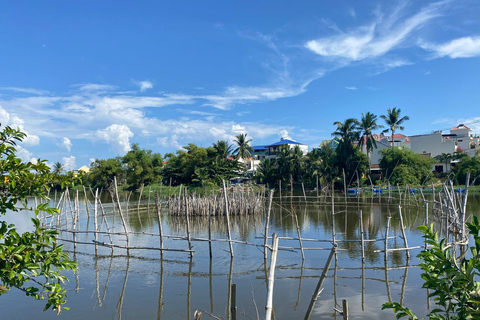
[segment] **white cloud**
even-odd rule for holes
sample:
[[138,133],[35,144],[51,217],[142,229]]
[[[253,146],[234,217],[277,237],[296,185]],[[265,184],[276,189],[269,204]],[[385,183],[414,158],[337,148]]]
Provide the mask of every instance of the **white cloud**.
[[16,155],[24,162],[36,162],[34,158],[31,157],[33,156],[32,152],[31,152],[26,149],[22,147],[17,145],[16,149],[17,149]]
[[127,153],[127,152],[131,150],[130,143],[129,139],[134,136],[133,132],[129,128],[129,127],[125,125],[113,124],[102,130],[97,130],[96,134],[98,138],[104,140],[111,145],[114,151],[119,155],[123,155]]
[[246,128],[243,126],[238,124],[234,124],[233,126],[232,124],[231,130],[233,133],[238,134],[247,133]]
[[89,166],[94,162],[95,162],[96,158],[90,158],[89,161],[88,167]]
[[67,150],[69,152],[71,151],[72,143],[70,139],[66,137],[63,137],[62,139],[61,146]]
[[288,131],[284,129],[282,130],[278,133],[279,138],[287,139],[291,140],[292,138],[290,136]]
[[87,84],[82,84],[74,85],[74,87],[79,87],[77,88],[81,91],[109,91],[117,89],[117,87],[113,85],[99,84],[89,83],[85,83]]
[[397,48],[416,30],[420,28],[428,22],[439,15],[439,10],[443,3],[442,2],[432,4],[423,8],[416,14],[406,18],[403,5],[396,8],[388,15],[382,14],[378,14],[372,23],[358,27],[348,32],[309,41],[305,45],[306,48],[323,57],[348,61],[358,61],[367,59],[380,57]]
[[345,89],[350,90],[358,90],[358,88],[354,86],[346,86]]
[[427,43],[421,43],[420,46],[425,50],[433,52],[434,57],[443,57],[447,56],[453,59],[456,58],[467,58],[476,57],[480,56],[480,37],[464,37],[462,38],[455,39],[447,43],[441,44],[439,45]]
[[9,114],[4,108],[0,106],[0,124],[3,126],[8,125],[8,124],[10,121],[10,116]]
[[71,171],[76,169],[76,158],[75,156],[72,156],[68,157],[64,157],[63,156],[62,161],[64,168],[65,171]]
[[135,83],[139,86],[141,92],[145,92],[146,90],[154,88],[152,82],[148,81],[139,81]]
[[26,134],[28,135],[23,139],[22,144],[26,146],[34,146],[39,145],[40,141],[40,140],[39,136],[30,134]]
[[180,143],[177,141],[178,137],[179,136],[175,135],[175,134],[169,137],[161,137],[157,138],[157,144],[158,144],[165,147],[172,147],[176,149],[180,149],[182,147]]

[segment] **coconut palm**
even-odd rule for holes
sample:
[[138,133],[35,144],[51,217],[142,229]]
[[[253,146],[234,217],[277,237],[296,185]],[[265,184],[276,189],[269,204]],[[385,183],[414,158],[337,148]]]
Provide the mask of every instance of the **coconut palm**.
[[348,118],[343,123],[338,121],[334,122],[337,127],[336,131],[331,134],[339,139],[339,144],[337,150],[337,154],[341,155],[341,156],[346,158],[353,153],[354,142],[358,140],[359,134],[357,127],[359,123],[356,119],[352,118]]
[[377,116],[367,111],[364,115],[362,112],[362,117],[358,124],[357,128],[360,130],[359,146],[361,149],[364,145],[366,147],[367,157],[369,161],[369,168],[370,166],[370,155],[374,147],[377,148],[376,140],[373,136],[373,131],[384,127],[376,123],[377,119]]
[[64,169],[64,165],[62,163],[58,162],[56,162],[55,164],[54,162],[52,169],[52,173],[56,174],[58,175],[62,173]]
[[237,159],[240,158],[245,159],[251,156],[251,152],[253,152],[253,150],[251,146],[250,145],[251,139],[247,139],[247,134],[245,133],[246,134],[241,134],[237,135],[235,140],[233,141],[236,143],[237,147],[234,151],[233,153],[236,154]]
[[218,143],[214,143],[213,146],[217,155],[217,157],[222,158],[226,158],[231,155],[232,151],[232,145],[230,145],[227,141],[221,140],[220,140],[216,142]]
[[394,137],[395,131],[400,130],[404,130],[404,126],[401,125],[403,122],[409,120],[409,117],[407,116],[400,117],[401,109],[399,108],[394,107],[393,109],[388,109],[387,111],[387,115],[381,115],[380,117],[385,120],[386,123],[388,127],[384,132],[388,132],[389,130],[391,131],[392,147],[392,151],[394,154]]
[[433,158],[440,162],[443,162],[445,165],[445,173],[449,172],[448,171],[448,164],[454,159],[454,155],[449,153],[443,153],[441,154],[436,156]]

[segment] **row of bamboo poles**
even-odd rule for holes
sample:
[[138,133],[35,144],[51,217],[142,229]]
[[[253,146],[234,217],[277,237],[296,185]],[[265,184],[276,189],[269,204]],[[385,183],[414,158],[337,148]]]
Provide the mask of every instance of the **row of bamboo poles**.
[[[332,230],[331,239],[302,239],[296,211],[283,208],[281,198],[274,202],[274,189],[269,193],[264,225],[265,230],[262,244],[233,240],[231,233],[230,217],[232,207],[240,208],[236,214],[248,216],[250,212],[244,202],[252,198],[262,209],[266,199],[261,195],[228,193],[224,183],[222,197],[210,196],[207,200],[195,195],[171,196],[167,203],[176,216],[184,216],[186,235],[165,235],[162,230],[161,211],[162,202],[155,193],[155,204],[158,221],[158,234],[130,231],[125,219],[135,210],[129,207],[127,200],[125,209],[118,195],[118,188],[115,181],[111,195],[114,214],[119,216],[123,227],[123,232],[116,232],[110,229],[104,207],[98,195],[98,189],[94,194],[93,214],[90,210],[92,206],[88,199],[85,188],[85,210],[88,220],[92,214],[94,221],[94,230],[80,230],[80,204],[78,191],[72,200],[68,190],[62,194],[57,206],[62,213],[54,217],[44,217],[44,225],[72,235],[72,239],[60,239],[74,244],[74,251],[78,242],[76,236],[80,233],[94,233],[93,243],[83,242],[85,244],[94,244],[96,253],[99,246],[126,249],[128,257],[130,250],[159,250],[163,255],[164,251],[188,252],[192,258],[194,252],[192,242],[197,241],[209,242],[210,259],[212,256],[211,241],[228,242],[232,260],[234,256],[233,243],[263,247],[265,262],[268,258],[268,251],[271,251],[266,312],[266,319],[270,319],[273,309],[272,302],[276,257],[279,250],[300,250],[303,262],[305,258],[304,250],[330,250],[326,247],[304,249],[303,242],[331,243],[331,252],[319,281],[318,290],[312,297],[311,309],[318,297],[331,262],[339,249],[338,244],[344,242],[361,242],[362,264],[365,264],[365,243],[372,241],[383,241],[385,250],[376,250],[375,252],[383,252],[386,262],[390,251],[406,251],[407,261],[410,257],[410,250],[422,248],[421,246],[409,247],[403,221],[402,205],[407,200],[419,206],[420,199],[407,189],[402,200],[402,193],[399,193],[398,214],[404,246],[400,248],[389,246],[393,237],[389,237],[391,215],[387,219],[385,237],[380,239],[365,239],[361,211],[359,212],[361,240],[348,240],[339,238],[336,232],[335,218],[337,214],[333,192],[330,198]],[[420,190],[425,210],[425,224],[429,222],[429,202],[432,207],[432,212],[441,222],[440,230],[444,232],[451,245],[464,244],[467,238],[465,231],[466,205],[468,190],[468,178],[464,192],[455,192],[452,182],[447,182],[439,193],[433,195],[433,199],[428,201]],[[287,237],[269,236],[270,216],[272,205],[281,206],[283,210],[293,216],[297,232],[297,237]],[[208,238],[194,238],[191,234],[190,217],[194,215],[208,216]],[[226,239],[211,239],[211,215],[221,215],[225,216]],[[130,245],[129,238],[133,234],[142,234],[159,237],[159,247],[140,247]],[[187,239],[188,249],[164,248],[163,238]],[[291,240],[298,241],[298,247],[279,246],[279,240]],[[114,236],[125,236],[126,245],[114,243]],[[98,240],[98,234],[108,235],[110,241],[106,243]],[[348,318],[348,308],[343,308],[342,314]],[[389,193],[387,204],[392,205],[390,201],[393,197]],[[303,201],[308,201],[304,191]],[[141,204],[139,199],[137,213]],[[294,199],[291,193],[290,200]],[[344,203],[348,204],[347,197]],[[271,238],[272,245],[268,244]]]

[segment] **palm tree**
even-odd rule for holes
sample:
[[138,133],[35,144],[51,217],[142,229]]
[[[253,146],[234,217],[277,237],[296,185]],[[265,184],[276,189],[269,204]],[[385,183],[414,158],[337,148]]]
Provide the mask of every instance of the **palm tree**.
[[236,154],[237,159],[240,158],[245,159],[251,156],[251,152],[253,152],[253,150],[251,146],[250,145],[251,139],[247,139],[247,134],[239,134],[234,141],[237,145],[237,147],[234,151],[233,153]]
[[63,172],[64,168],[63,164],[59,162],[55,162],[57,163],[54,163],[52,169],[52,173],[59,175],[60,174]]
[[445,163],[445,173],[449,172],[448,171],[448,164],[454,159],[454,155],[449,153],[443,153],[441,154],[434,157],[437,161]]
[[387,111],[387,115],[381,115],[380,117],[385,120],[386,123],[388,127],[389,128],[383,131],[387,133],[390,129],[392,136],[392,151],[394,154],[394,135],[396,130],[404,130],[404,127],[400,125],[405,121],[409,120],[409,117],[407,116],[400,117],[400,115],[401,109],[399,108],[394,107],[393,109],[388,109]]
[[358,128],[360,131],[359,147],[362,148],[365,144],[368,159],[369,163],[369,170],[370,168],[370,155],[374,147],[377,148],[376,140],[373,136],[372,132],[380,128],[383,128],[383,126],[376,123],[377,119],[377,116],[367,111],[364,115],[362,112],[362,117],[358,125]]
[[338,121],[334,122],[337,127],[336,131],[331,134],[339,139],[339,144],[337,148],[337,153],[345,157],[345,159],[352,154],[353,150],[354,142],[358,140],[359,134],[357,127],[359,123],[356,119],[352,118],[348,118],[343,123]]
[[223,140],[220,140],[216,142],[218,143],[214,143],[213,146],[217,155],[217,157],[221,158],[223,159],[229,157],[232,152],[232,147],[228,142]]

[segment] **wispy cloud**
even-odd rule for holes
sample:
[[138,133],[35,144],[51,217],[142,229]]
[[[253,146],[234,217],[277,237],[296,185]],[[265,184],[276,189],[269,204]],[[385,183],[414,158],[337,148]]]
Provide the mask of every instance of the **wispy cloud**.
[[62,139],[61,146],[67,150],[69,152],[71,151],[72,143],[70,139],[66,137],[63,137]]
[[73,87],[75,87],[82,91],[86,92],[87,91],[111,91],[117,89],[117,87],[112,85],[102,84],[88,83],[84,83],[86,84],[81,84],[73,85]]
[[48,95],[49,93],[48,91],[31,88],[12,87],[0,87],[0,90],[3,91],[9,91],[14,92],[31,94],[40,95]]
[[346,86],[345,89],[350,90],[358,90],[358,88],[354,86]]
[[424,49],[433,53],[434,58],[439,58],[448,56],[453,59],[458,58],[467,58],[476,57],[480,56],[480,37],[464,37],[462,38],[455,39],[449,42],[442,44],[421,43],[420,46]]
[[377,14],[374,21],[368,24],[357,27],[347,32],[344,32],[331,36],[309,41],[305,45],[305,47],[320,56],[331,59],[340,59],[347,62],[352,61],[358,61],[380,57],[399,47],[411,36],[414,31],[419,29],[436,17],[440,16],[440,11],[445,2],[438,2],[424,7],[417,13],[411,16],[406,16],[405,5],[400,5],[388,14],[381,13]]

